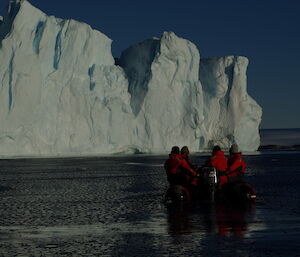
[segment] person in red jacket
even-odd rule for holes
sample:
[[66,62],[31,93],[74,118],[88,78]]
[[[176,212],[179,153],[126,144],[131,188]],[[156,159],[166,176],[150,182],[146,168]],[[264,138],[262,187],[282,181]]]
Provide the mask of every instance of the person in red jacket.
[[240,181],[243,177],[246,169],[246,165],[242,158],[241,157],[241,152],[240,152],[237,144],[233,144],[230,148],[229,153],[231,154],[230,155],[227,162],[227,169],[225,175],[220,178],[220,185],[230,182]]
[[173,146],[171,152],[169,155],[169,159],[165,162],[164,166],[167,176],[167,178],[170,184],[181,185],[188,187],[188,186],[192,185],[196,185],[196,179],[195,179],[197,174],[195,170],[193,170],[179,152],[179,147],[177,146]]
[[213,167],[217,170],[219,185],[221,185],[227,182],[227,178],[225,175],[225,173],[227,169],[227,159],[224,154],[225,153],[221,150],[220,146],[217,145],[213,147],[212,154],[205,163],[204,166],[208,166]]
[[220,146],[216,145],[216,147],[215,145],[212,151],[212,154],[207,161],[206,160],[205,166],[210,166],[215,167],[216,170],[222,173],[226,171],[227,167],[227,159],[224,154],[225,153],[221,150]]
[[193,170],[197,170],[197,165],[192,164],[189,157],[189,152],[190,154],[189,150],[187,146],[183,146],[180,151],[182,157],[189,165]]

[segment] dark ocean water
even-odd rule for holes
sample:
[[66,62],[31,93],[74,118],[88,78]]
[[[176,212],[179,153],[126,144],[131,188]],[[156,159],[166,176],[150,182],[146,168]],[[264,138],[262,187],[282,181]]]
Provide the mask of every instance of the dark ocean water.
[[278,145],[287,146],[300,145],[300,128],[296,128],[294,129],[261,129],[260,131],[261,141],[261,145]]
[[[248,166],[246,180],[256,188],[258,197],[256,204],[244,208],[231,206],[193,204],[182,208],[167,207],[162,201],[164,193],[168,186],[162,164],[167,156],[128,156],[88,158],[0,160],[0,256],[120,256],[124,257],[143,256],[231,256],[258,256],[300,256],[300,151],[275,152],[243,156]],[[192,155],[192,162],[202,164],[207,157],[199,155]]]

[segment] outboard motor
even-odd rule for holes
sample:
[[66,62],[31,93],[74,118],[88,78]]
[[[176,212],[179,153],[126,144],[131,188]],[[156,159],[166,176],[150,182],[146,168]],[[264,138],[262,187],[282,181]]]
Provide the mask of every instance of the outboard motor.
[[217,176],[217,172],[215,168],[213,167],[204,167],[203,166],[202,171],[204,175],[204,181],[208,190],[208,194],[209,200],[213,202],[215,199],[215,194],[217,186],[218,180]]

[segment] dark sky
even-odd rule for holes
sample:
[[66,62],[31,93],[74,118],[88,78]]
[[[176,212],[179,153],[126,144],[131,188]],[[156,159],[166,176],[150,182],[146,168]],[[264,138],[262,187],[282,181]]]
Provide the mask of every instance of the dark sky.
[[[122,51],[132,44],[154,36],[160,37],[163,31],[172,31],[179,36],[189,40],[196,44],[202,57],[210,57],[232,55],[241,55],[249,58],[248,77],[248,93],[263,107],[263,118],[260,128],[300,128],[300,105],[299,101],[300,95],[300,1],[296,0],[273,1],[267,0],[238,1],[234,0],[187,0],[183,1],[165,0],[127,0],[112,0],[108,1],[92,0],[29,0],[29,2],[49,15],[53,15],[62,18],[70,18],[88,23],[95,29],[99,30],[113,40],[112,48],[114,57],[119,56]],[[0,0],[1,14],[8,0]]]

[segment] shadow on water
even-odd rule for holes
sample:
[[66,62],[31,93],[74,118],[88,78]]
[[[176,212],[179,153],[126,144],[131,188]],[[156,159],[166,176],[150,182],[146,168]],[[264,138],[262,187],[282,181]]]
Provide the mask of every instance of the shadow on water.
[[203,232],[203,238],[210,234],[216,234],[227,237],[243,237],[246,235],[248,228],[248,224],[253,221],[255,214],[255,203],[249,203],[241,205],[237,205],[231,204],[232,205],[218,203],[212,204],[199,204],[192,206],[182,204],[180,205],[171,205],[167,206],[168,214],[168,232],[171,236],[175,236],[179,234],[191,234],[199,232]]

